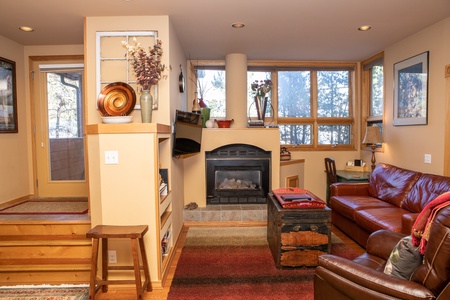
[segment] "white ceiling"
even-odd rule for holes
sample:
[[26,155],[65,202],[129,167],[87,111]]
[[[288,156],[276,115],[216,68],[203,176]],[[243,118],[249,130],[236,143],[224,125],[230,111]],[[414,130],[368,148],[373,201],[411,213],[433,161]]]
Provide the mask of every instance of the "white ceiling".
[[[335,60],[360,61],[381,51],[390,45],[445,18],[450,16],[450,0],[277,0],[127,0],[0,0],[1,15],[0,20],[0,35],[24,45],[70,45],[83,43],[83,16],[109,16],[168,15],[176,31],[186,56],[195,59],[224,59],[228,53],[244,53],[250,59],[273,60]],[[19,31],[18,27],[24,25],[36,28],[32,34]],[[368,24],[373,28],[367,32],[359,32],[356,27]],[[242,29],[230,28],[233,22],[243,22],[247,25]]]

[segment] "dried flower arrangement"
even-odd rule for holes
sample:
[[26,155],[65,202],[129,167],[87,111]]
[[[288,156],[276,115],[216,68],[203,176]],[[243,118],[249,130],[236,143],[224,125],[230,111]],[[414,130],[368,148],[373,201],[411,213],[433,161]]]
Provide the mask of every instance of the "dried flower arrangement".
[[133,69],[133,74],[135,75],[137,84],[141,86],[143,90],[149,90],[152,85],[156,85],[163,78],[167,77],[161,74],[165,69],[165,65],[160,61],[163,53],[162,44],[161,40],[158,39],[153,47],[149,47],[149,52],[147,53],[134,37],[132,46],[123,40],[122,44],[127,50],[128,56],[130,60],[130,63]]
[[266,97],[266,96],[271,90],[272,86],[272,82],[273,81],[265,79],[267,80],[255,80],[251,85],[251,89],[254,96],[259,97]]

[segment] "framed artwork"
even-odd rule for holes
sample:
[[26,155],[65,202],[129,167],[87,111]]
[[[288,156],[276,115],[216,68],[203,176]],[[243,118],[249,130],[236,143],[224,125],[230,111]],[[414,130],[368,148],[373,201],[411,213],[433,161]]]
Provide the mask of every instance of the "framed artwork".
[[427,125],[427,119],[428,85],[428,63],[429,51],[423,53],[400,62],[394,64],[394,116],[393,125],[397,126],[410,125]]
[[17,107],[16,84],[16,77],[15,62],[4,58],[0,57],[0,133],[18,133],[17,116]]

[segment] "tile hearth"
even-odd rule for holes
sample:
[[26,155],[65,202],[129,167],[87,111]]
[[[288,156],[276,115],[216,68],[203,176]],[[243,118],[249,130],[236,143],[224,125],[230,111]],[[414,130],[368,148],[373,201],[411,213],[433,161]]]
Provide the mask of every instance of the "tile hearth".
[[244,205],[210,205],[192,210],[185,209],[183,212],[184,222],[218,222],[237,221],[242,222],[267,221],[267,204],[246,204]]

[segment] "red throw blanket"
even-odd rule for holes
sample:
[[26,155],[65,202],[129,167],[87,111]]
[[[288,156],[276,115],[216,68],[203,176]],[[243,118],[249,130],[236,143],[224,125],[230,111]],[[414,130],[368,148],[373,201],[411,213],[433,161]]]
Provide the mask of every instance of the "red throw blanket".
[[437,197],[426,205],[426,206],[419,215],[414,224],[412,228],[412,241],[414,246],[419,246],[419,251],[423,254],[425,253],[427,242],[429,238],[431,224],[438,211],[446,206],[450,205],[450,192],[446,192]]

